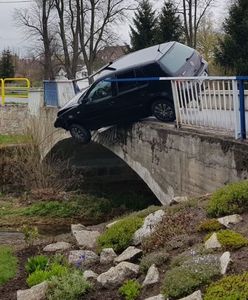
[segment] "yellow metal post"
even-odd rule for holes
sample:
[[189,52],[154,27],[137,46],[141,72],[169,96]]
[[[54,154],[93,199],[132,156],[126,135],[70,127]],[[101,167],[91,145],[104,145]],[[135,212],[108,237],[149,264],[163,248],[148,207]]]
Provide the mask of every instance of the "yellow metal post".
[[5,80],[1,79],[0,80],[1,86],[0,84],[1,88],[1,95],[2,101],[1,102],[3,106],[5,103],[5,94],[4,85],[4,81]]

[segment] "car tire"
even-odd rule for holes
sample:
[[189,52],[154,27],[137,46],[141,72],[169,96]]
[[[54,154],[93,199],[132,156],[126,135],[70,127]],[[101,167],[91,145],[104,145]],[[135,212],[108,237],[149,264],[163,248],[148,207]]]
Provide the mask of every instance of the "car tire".
[[156,100],[152,105],[152,113],[159,121],[166,122],[171,122],[175,121],[176,118],[175,113],[174,105],[168,101],[164,100]]
[[81,126],[81,125],[80,125],[75,124],[71,125],[69,130],[72,137],[78,142],[82,144],[88,144],[91,140],[91,134],[89,130]]

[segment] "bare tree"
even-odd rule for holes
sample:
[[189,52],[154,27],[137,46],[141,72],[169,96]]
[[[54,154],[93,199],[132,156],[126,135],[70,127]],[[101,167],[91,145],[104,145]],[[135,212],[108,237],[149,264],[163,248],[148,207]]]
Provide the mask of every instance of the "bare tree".
[[182,6],[180,10],[183,16],[184,30],[185,34],[185,38],[188,45],[194,48],[196,48],[197,42],[197,32],[199,28],[201,22],[203,18],[206,14],[208,10],[214,2],[216,0],[182,0]]
[[[133,4],[130,4],[130,1],[126,0],[76,0],[78,7],[80,7],[80,31],[79,35],[80,37],[80,45],[83,57],[89,76],[93,74],[94,63],[97,57],[97,53],[104,45],[108,45],[112,43],[115,38],[113,27],[115,25],[126,17],[126,13],[134,8]],[[92,82],[91,77],[88,82]]]
[[26,27],[28,35],[32,37],[38,37],[38,41],[42,41],[43,50],[40,54],[44,56],[43,62],[44,70],[44,79],[54,79],[54,72],[52,62],[52,58],[54,50],[53,44],[54,40],[54,36],[51,31],[52,31],[52,25],[50,17],[54,2],[53,0],[36,0],[33,6],[30,11],[26,10],[16,10],[17,22],[25,27]]
[[[125,0],[36,0],[32,12],[24,11],[18,11],[18,19],[20,23],[30,30],[31,34],[39,38],[43,43],[44,53],[45,79],[52,79],[54,76],[54,71],[52,67],[52,57],[54,53],[53,49],[56,48],[56,58],[65,68],[68,78],[73,79],[76,75],[77,68],[81,55],[87,69],[88,75],[92,75],[98,52],[107,45],[112,45],[117,39],[117,31],[113,28],[124,20],[129,10],[133,10],[137,0],[133,1]],[[92,82],[92,77],[88,82]]]
[[58,58],[65,68],[67,75],[68,79],[72,79],[75,78],[80,54],[79,43],[80,21],[80,11],[79,2],[74,0],[54,0],[56,10],[58,15],[59,21],[59,29],[58,29],[62,47],[63,51],[63,56],[62,60],[60,55]]

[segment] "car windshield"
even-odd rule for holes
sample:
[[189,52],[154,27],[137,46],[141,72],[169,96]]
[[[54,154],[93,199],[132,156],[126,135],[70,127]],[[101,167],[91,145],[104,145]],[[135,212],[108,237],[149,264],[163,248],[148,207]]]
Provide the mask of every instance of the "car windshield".
[[174,74],[178,72],[183,66],[186,62],[193,54],[194,50],[193,49],[181,44],[177,43],[160,59],[160,62],[166,69],[169,73]]

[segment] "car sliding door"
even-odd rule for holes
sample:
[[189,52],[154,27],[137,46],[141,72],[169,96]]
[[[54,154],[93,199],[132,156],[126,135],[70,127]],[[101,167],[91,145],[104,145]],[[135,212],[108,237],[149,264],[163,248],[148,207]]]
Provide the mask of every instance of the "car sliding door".
[[144,104],[143,100],[146,95],[147,82],[143,81],[138,81],[137,78],[140,75],[134,70],[131,70],[120,73],[118,73],[117,78],[117,97],[114,98],[115,103],[115,107],[118,109],[120,117],[126,120],[130,119],[134,119],[140,116]]

